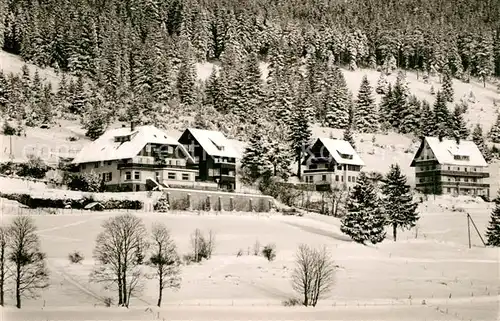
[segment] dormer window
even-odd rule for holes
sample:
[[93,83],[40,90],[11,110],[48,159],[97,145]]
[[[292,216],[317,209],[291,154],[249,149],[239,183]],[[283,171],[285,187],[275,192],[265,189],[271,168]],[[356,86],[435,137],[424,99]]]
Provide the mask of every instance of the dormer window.
[[470,157],[469,156],[461,155],[454,155],[454,159],[456,160],[460,160],[469,161]]
[[121,143],[126,142],[131,140],[131,139],[130,135],[127,135],[123,136],[115,136],[114,139],[115,142],[119,142]]
[[346,154],[338,152],[341,158],[346,159],[353,159],[353,155],[351,154]]

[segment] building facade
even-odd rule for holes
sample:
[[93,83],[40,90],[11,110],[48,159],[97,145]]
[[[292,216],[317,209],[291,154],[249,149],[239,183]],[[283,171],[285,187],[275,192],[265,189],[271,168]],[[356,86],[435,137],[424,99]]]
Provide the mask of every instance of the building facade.
[[305,159],[302,164],[305,167],[303,171],[302,179],[304,183],[315,185],[316,190],[349,189],[354,186],[364,163],[348,141],[325,138],[318,138],[309,149]]
[[220,189],[231,191],[236,190],[236,163],[237,159],[241,158],[239,154],[234,148],[229,140],[221,133],[216,131],[187,128],[177,141],[186,149],[193,159],[195,165],[198,169],[195,178],[196,181],[206,181],[216,183]]
[[490,193],[490,185],[485,181],[489,176],[489,170],[488,165],[477,146],[471,141],[440,140],[435,137],[425,137],[422,141],[420,146],[410,166],[415,168],[416,189],[422,192],[432,194],[444,194],[461,195],[484,196],[489,197]]
[[108,191],[142,191],[151,189],[155,187],[165,187],[173,185],[192,185],[195,181],[198,169],[190,155],[176,140],[169,137],[161,130],[151,126],[141,126],[136,128],[132,126],[128,128],[121,128],[109,130],[96,140],[83,148],[73,161],[78,167],[80,173],[96,173],[101,176]]

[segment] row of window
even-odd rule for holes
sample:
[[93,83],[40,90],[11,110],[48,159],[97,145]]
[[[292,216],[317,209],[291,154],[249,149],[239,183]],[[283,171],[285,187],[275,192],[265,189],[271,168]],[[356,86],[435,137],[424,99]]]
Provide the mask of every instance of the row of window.
[[81,164],[81,166],[82,170],[86,169],[86,168],[88,164],[91,168],[93,165],[93,168],[99,168],[101,166],[108,166],[112,165],[112,161],[106,161],[102,162],[96,162],[85,164],[86,163]]
[[[361,167],[356,165],[337,165],[337,170],[341,170],[346,169],[350,171],[360,171]],[[319,169],[326,168],[326,165],[311,164],[310,166],[309,164],[309,169]]]
[[235,171],[233,170],[223,169],[221,172],[221,169],[217,168],[212,168],[208,170],[208,176],[214,177],[217,176],[224,175],[231,176],[235,176]]
[[[443,166],[443,170],[445,168],[447,168],[448,171],[461,171],[462,168],[465,172],[468,172],[470,168],[472,171],[477,172],[477,168],[475,167],[471,168],[465,167],[461,167]],[[435,165],[429,165],[431,166],[419,167],[420,170],[425,171],[434,170],[438,167]]]
[[[179,173],[171,172],[167,172],[167,178],[170,180],[177,180],[177,174]],[[181,179],[185,181],[188,181],[189,179],[189,174],[187,173],[181,173]],[[159,178],[159,172],[156,173],[157,179]]]
[[[127,180],[131,180],[132,178],[132,173],[131,171],[127,171],[126,173],[125,171],[125,179]],[[142,174],[138,171],[134,171],[136,172],[133,172],[134,176],[134,180],[140,180],[140,174]]]
[[[459,181],[468,182],[477,182],[477,178],[473,178],[463,177],[465,178],[457,177],[453,177],[455,178],[448,177],[447,180],[449,182],[461,182]],[[427,180],[424,176],[424,178],[420,178],[419,181],[420,183],[427,182],[437,181],[439,179],[435,179],[434,181],[434,177],[427,177]]]
[[[314,181],[314,176],[310,175],[309,176],[305,176],[305,179],[306,183],[313,183]],[[338,182],[344,182],[344,176],[340,175],[335,175],[335,181]],[[347,182],[351,182],[355,183],[356,181],[356,176],[347,176]],[[322,175],[321,180],[322,181],[326,181],[327,179],[327,175]]]

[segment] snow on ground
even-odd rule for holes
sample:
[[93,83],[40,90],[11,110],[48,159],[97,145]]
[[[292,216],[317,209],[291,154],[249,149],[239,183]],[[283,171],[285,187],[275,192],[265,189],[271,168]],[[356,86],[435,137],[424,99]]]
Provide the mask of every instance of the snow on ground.
[[41,68],[29,63],[24,62],[19,56],[0,50],[0,69],[6,74],[12,73],[16,74],[21,72],[22,67],[26,64],[30,71],[32,77],[37,69],[38,70],[40,77],[51,83],[54,89],[57,89],[60,81],[60,76],[55,72],[53,68]]
[[[132,311],[125,316],[116,308],[103,309],[101,297],[114,294],[103,290],[101,286],[89,282],[88,275],[93,266],[92,253],[95,238],[103,221],[114,214],[104,212],[67,215],[46,215],[34,216],[38,226],[43,248],[47,253],[51,276],[51,287],[44,291],[40,300],[25,300],[23,310],[19,312],[9,308],[5,313],[9,320],[61,320],[77,311],[85,315],[84,319],[149,319],[153,312],[144,312],[150,307],[163,318],[170,320],[228,319],[230,315],[243,319],[274,318],[295,320],[304,319],[353,319],[415,320],[415,313],[423,320],[494,320],[498,314],[499,254],[497,249],[483,247],[477,235],[472,234],[472,248],[468,249],[466,210],[470,213],[480,231],[484,232],[491,208],[491,204],[463,198],[451,199],[439,196],[435,201],[431,198],[420,206],[421,218],[418,229],[400,233],[398,242],[392,242],[390,234],[383,244],[362,246],[351,241],[339,231],[339,219],[313,214],[303,216],[211,215],[138,213],[149,228],[154,221],[164,222],[170,229],[182,255],[190,250],[189,237],[196,227],[206,231],[212,229],[216,234],[216,248],[213,258],[200,264],[183,266],[181,290],[165,291],[163,309],[156,309],[156,283],[148,280],[144,292],[132,300]],[[315,309],[283,308],[280,302],[295,296],[290,284],[290,275],[293,271],[295,250],[301,242],[316,247],[327,246],[338,265],[335,285],[332,291]],[[261,256],[254,256],[252,252],[256,240],[262,245],[274,243],[277,249],[276,261],[268,262]],[[81,251],[85,258],[82,264],[70,264],[66,255],[75,250]],[[10,219],[10,215],[3,215],[4,222]],[[9,297],[8,306],[13,306]],[[235,255],[241,250],[242,256]],[[423,307],[422,300],[428,303]]]

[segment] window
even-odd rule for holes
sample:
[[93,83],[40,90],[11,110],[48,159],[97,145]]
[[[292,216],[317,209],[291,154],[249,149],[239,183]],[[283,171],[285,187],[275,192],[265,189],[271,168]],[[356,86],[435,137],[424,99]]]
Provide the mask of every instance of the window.
[[103,173],[103,178],[105,182],[108,182],[112,180],[112,173],[110,172],[106,173]]
[[356,176],[353,176],[352,178],[352,182],[356,182]]
[[477,178],[473,178],[473,182],[477,182]]
[[309,176],[310,183],[313,183],[314,179],[314,176]]
[[451,191],[451,189],[449,188],[447,188],[447,192],[450,193]]
[[94,168],[98,168],[99,166],[99,162],[95,162],[94,164]]
[[469,170],[466,168],[464,168],[465,172],[467,172]]
[[134,178],[135,180],[139,180],[140,178],[140,172],[139,171],[135,171],[134,174]]
[[182,180],[188,181],[189,179],[189,174],[185,173],[182,173]]
[[229,176],[235,176],[235,171],[231,171],[233,170],[229,171],[228,175],[229,173]]
[[460,171],[460,167],[459,168],[458,166],[457,171]]
[[425,179],[424,178],[420,178],[419,182],[420,180],[420,184],[421,183],[425,181]]
[[125,173],[126,177],[126,180],[131,180],[131,172],[127,172]]
[[337,168],[338,170],[342,170],[342,165],[338,165]]
[[448,170],[451,170],[450,166],[448,166]]
[[81,164],[81,169],[84,170],[86,169],[86,164]]
[[468,178],[464,178],[464,181],[467,182],[470,180]]
[[176,166],[180,166],[180,161],[178,160],[176,160]]
[[169,154],[173,154],[174,153],[174,149],[173,146],[168,146],[168,152]]
[[152,145],[148,144],[146,146],[146,153],[151,153],[151,146]]
[[175,180],[176,178],[176,173],[170,172],[168,172],[167,176],[169,180]]
[[218,168],[214,168],[213,171],[213,176],[219,176],[220,174],[220,169]]
[[322,181],[326,181],[326,175],[322,175]]
[[351,176],[346,177],[348,178],[348,182],[351,182]]
[[337,181],[339,181],[339,177],[337,174],[335,177],[335,181],[339,182]]
[[308,183],[309,183],[309,176],[305,176],[305,182]]
[[160,173],[159,172],[155,172],[155,180],[158,181],[160,180]]
[[477,171],[477,168],[474,168],[474,171]]
[[345,177],[341,176],[341,182],[344,182],[344,178]]
[[309,169],[317,169],[318,166],[315,164],[311,164],[309,167]]

